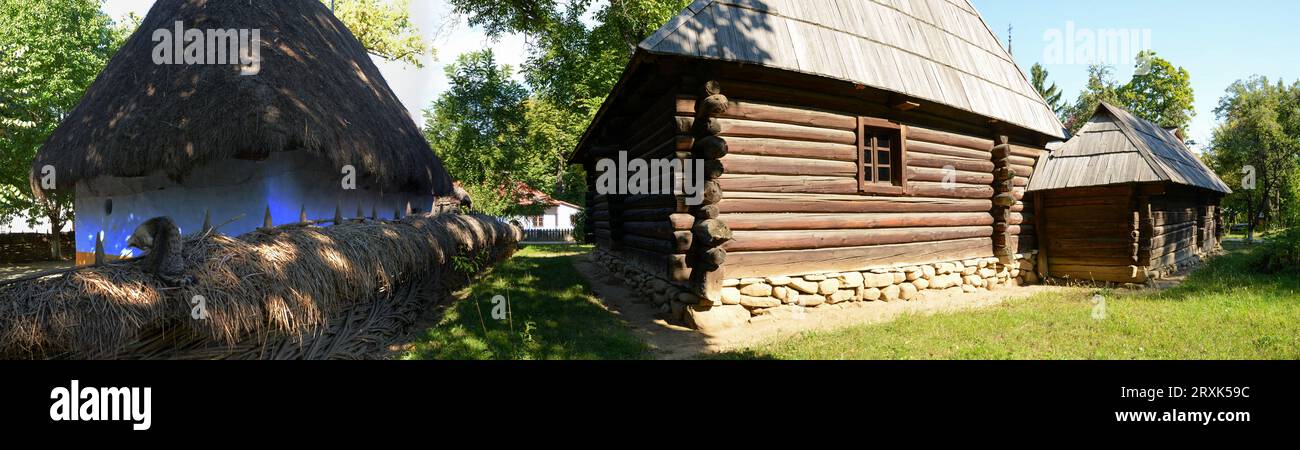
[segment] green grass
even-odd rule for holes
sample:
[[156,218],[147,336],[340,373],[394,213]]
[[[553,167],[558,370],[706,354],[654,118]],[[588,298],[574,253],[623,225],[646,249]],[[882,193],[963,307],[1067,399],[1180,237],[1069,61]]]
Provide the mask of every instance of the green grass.
[[1300,359],[1300,272],[1271,276],[1252,273],[1248,266],[1251,248],[1240,248],[1209,263],[1175,288],[1164,291],[1101,291],[1105,301],[1105,318],[1093,319],[1092,290],[1047,293],[985,309],[930,316],[907,316],[890,323],[856,326],[829,332],[807,332],[788,339],[765,342],[749,348],[714,356],[731,359]]
[[[500,264],[487,276],[471,284],[468,298],[447,309],[438,324],[429,329],[401,358],[407,359],[641,359],[650,357],[649,348],[631,333],[627,326],[595,300],[583,279],[572,266],[572,258],[590,252],[591,246],[531,246],[523,249],[510,259]],[[493,299],[495,295],[508,296],[512,312],[506,320],[493,319]]]

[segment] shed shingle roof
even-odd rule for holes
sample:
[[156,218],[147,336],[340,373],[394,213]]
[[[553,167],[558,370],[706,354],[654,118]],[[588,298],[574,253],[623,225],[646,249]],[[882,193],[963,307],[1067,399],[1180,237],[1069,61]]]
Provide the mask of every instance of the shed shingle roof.
[[1066,188],[1141,182],[1157,182],[1164,181],[1201,188],[1222,193],[1231,193],[1230,189],[1174,134],[1146,120],[1139,118],[1124,110],[1103,102],[1088,123],[1071,139],[1058,149],[1040,159],[1028,187],[1029,192]]

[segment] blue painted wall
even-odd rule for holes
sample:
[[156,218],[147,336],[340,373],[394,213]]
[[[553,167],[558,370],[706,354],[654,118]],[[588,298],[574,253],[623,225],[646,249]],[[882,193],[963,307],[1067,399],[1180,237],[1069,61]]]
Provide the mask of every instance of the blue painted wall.
[[[210,211],[212,224],[216,226],[242,215],[239,219],[221,227],[219,232],[235,236],[260,228],[268,205],[275,225],[298,222],[300,209],[305,206],[309,219],[333,219],[336,206],[341,204],[344,218],[354,218],[359,204],[367,217],[374,206],[381,218],[392,218],[395,211],[404,211],[408,200],[414,210],[430,212],[434,197],[415,193],[381,193],[360,179],[355,190],[343,190],[341,169],[305,152],[280,152],[263,161],[229,160],[198,168],[177,181],[160,175],[130,178],[103,177],[77,183],[75,203],[76,212],[75,227],[77,253],[94,253],[96,234],[103,232],[106,254],[118,256],[139,255],[139,250],[126,248],[126,241],[137,226],[150,218],[164,215],[172,218],[185,235],[201,230],[205,210]],[[111,214],[105,210],[110,199],[112,203]]]

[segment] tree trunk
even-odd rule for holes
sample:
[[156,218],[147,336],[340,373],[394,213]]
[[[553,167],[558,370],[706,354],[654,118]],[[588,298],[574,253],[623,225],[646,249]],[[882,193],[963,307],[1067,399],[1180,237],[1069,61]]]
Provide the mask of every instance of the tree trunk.
[[47,208],[47,214],[51,227],[51,255],[53,259],[60,260],[64,257],[61,246],[61,229],[63,225],[57,204],[56,202],[51,208]]

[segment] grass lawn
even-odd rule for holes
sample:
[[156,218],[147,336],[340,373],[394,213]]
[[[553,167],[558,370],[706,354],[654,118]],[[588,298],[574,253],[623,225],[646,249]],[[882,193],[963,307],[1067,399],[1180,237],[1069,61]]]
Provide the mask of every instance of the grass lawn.
[[[448,308],[438,324],[428,329],[409,351],[402,355],[402,359],[640,359],[649,357],[649,348],[641,341],[614,315],[602,307],[593,297],[582,278],[572,266],[572,258],[590,251],[591,246],[528,246],[510,259],[496,266],[490,274],[471,285],[468,298]],[[493,319],[493,296],[508,296],[511,312],[504,320]],[[504,303],[497,311],[505,312]]]
[[1044,294],[982,310],[930,316],[909,316],[890,323],[859,326],[828,332],[808,332],[789,339],[761,343],[744,350],[721,354],[716,357],[740,359],[1300,359],[1300,272],[1272,276],[1255,274],[1246,266],[1251,248],[1238,248],[1191,275],[1185,283],[1163,292],[1114,290],[1101,292],[1105,300],[1105,318],[1093,319],[1092,291]]

